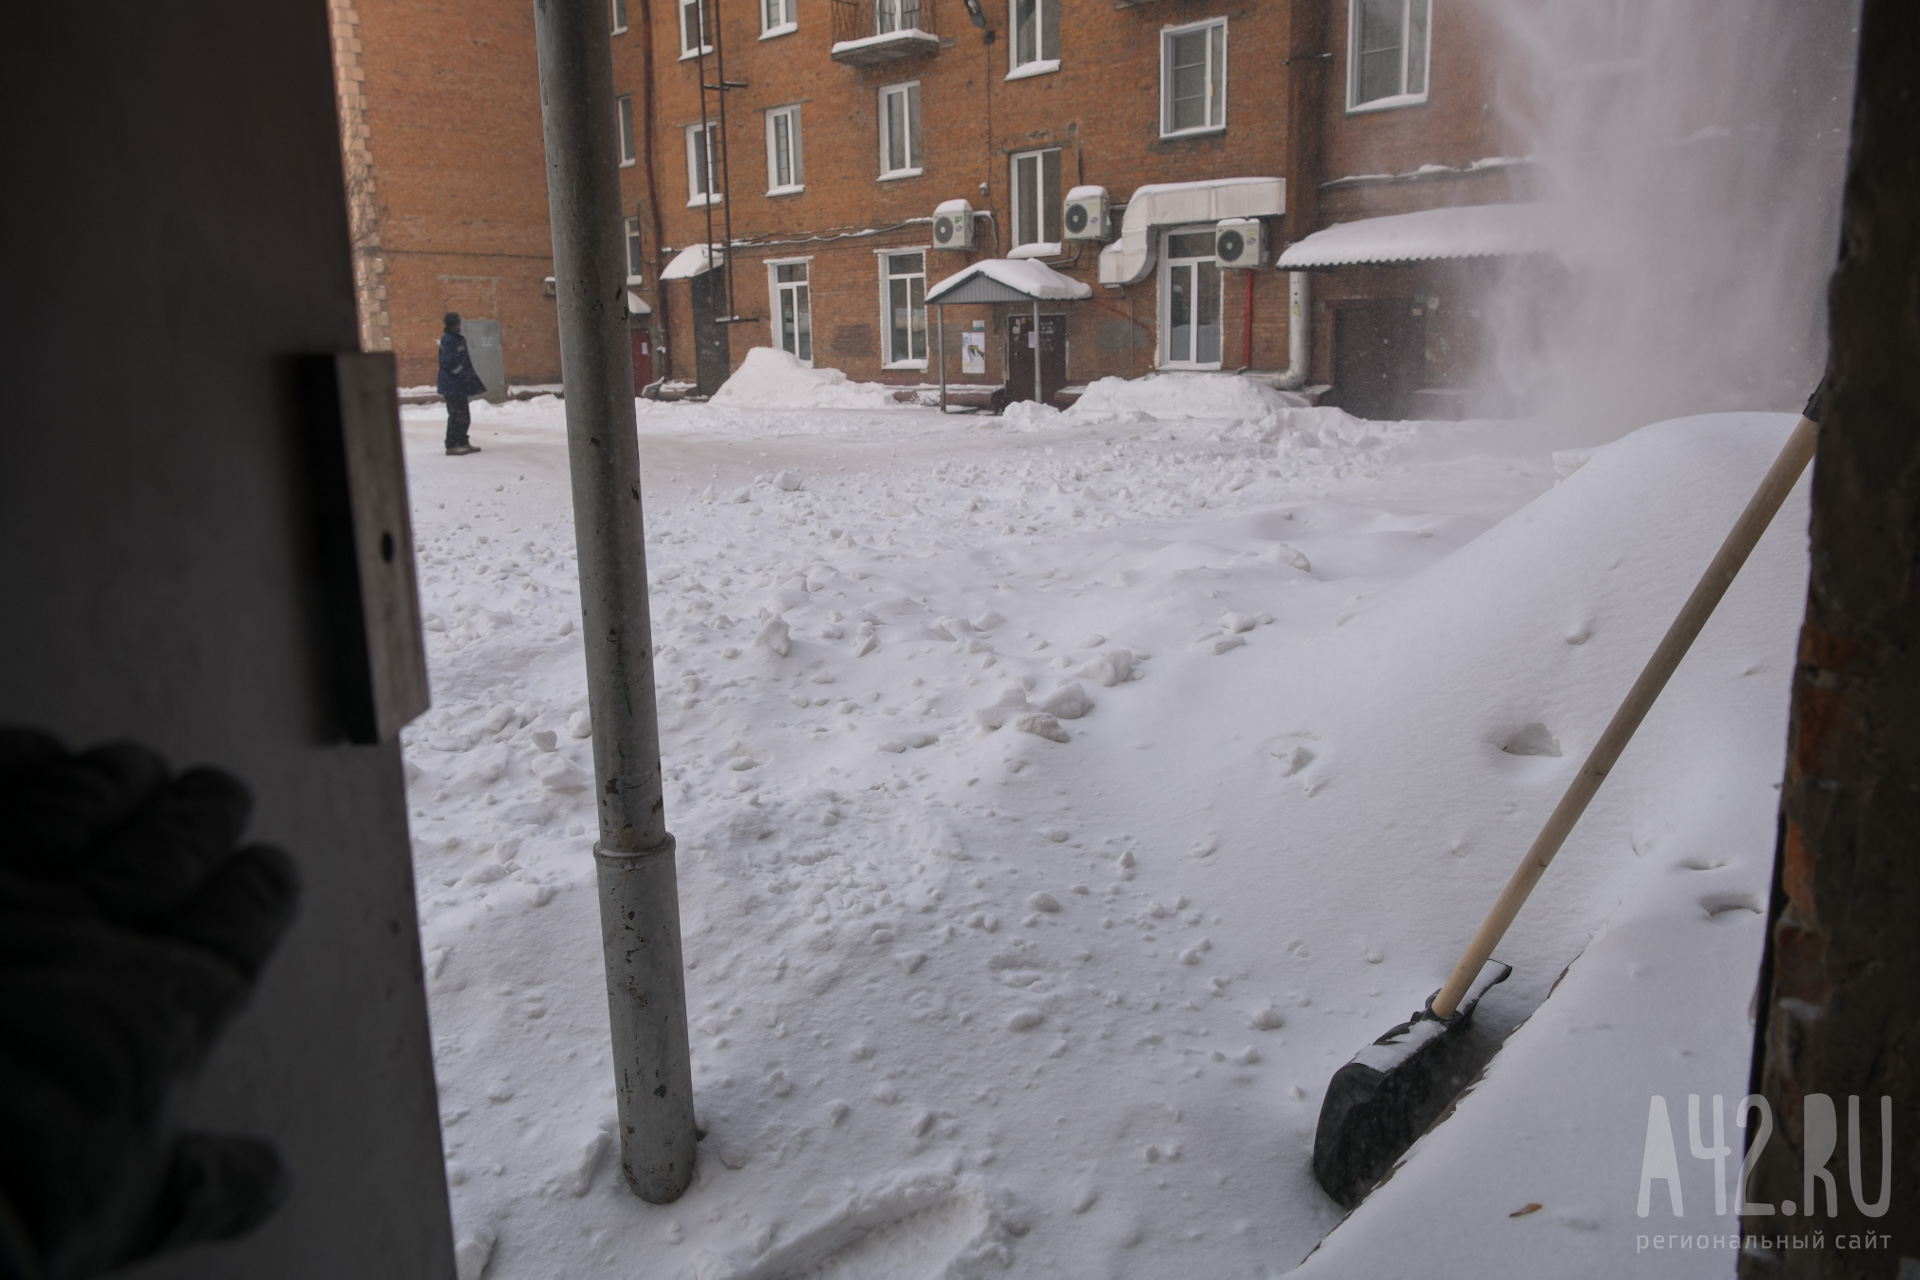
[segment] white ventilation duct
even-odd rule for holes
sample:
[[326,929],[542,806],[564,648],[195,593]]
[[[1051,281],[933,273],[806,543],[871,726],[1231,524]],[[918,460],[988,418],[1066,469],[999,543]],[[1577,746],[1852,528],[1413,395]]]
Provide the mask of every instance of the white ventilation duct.
[[1276,177],[1251,177],[1141,186],[1135,190],[1126,205],[1119,238],[1099,253],[1099,283],[1111,286],[1129,285],[1145,278],[1153,265],[1157,230],[1165,227],[1216,222],[1226,218],[1277,217],[1285,213],[1285,179]]

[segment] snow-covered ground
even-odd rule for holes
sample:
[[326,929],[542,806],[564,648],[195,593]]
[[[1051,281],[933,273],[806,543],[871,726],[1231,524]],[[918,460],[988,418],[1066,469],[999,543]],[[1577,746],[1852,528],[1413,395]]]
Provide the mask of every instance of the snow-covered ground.
[[[1635,1214],[1649,1099],[1740,1094],[1805,562],[1805,497],[1793,498],[1499,953],[1517,972],[1482,1005],[1488,1033],[1518,1029],[1478,1088],[1346,1224],[1307,1171],[1321,1090],[1336,1067],[1435,989],[1792,424],[1780,415],[1732,415],[1653,426],[1585,456],[1543,424],[1371,423],[1196,381],[1003,420],[927,411],[639,405],[669,825],[678,838],[700,1144],[699,1180],[677,1205],[652,1208],[627,1193],[616,1165],[562,405],[550,399],[475,410],[476,456],[444,458],[434,407],[405,414],[435,706],[406,736],[414,841],[449,1169],[465,1277],[822,1277],[1279,1275],[1302,1263],[1317,1275],[1463,1274],[1408,1258],[1471,1258],[1474,1275],[1727,1273],[1732,1252],[1636,1253],[1636,1236],[1676,1226],[1659,1183],[1655,1219]],[[1716,1230],[1709,1162],[1687,1160],[1687,1229]]]

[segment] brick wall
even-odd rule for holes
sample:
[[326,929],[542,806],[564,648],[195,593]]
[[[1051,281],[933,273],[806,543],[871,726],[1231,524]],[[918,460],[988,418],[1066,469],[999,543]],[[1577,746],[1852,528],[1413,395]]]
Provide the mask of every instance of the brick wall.
[[[755,321],[731,327],[731,356],[736,366],[750,346],[772,344],[765,260],[809,257],[816,362],[864,380],[932,381],[935,371],[885,369],[881,361],[879,250],[929,247],[931,214],[942,200],[965,199],[994,218],[980,220],[975,251],[928,250],[930,283],[1011,247],[1010,155],[1021,150],[1060,147],[1062,191],[1082,183],[1105,185],[1119,203],[1139,184],[1246,176],[1283,176],[1288,172],[1286,102],[1291,13],[1289,5],[1159,0],[1118,9],[1106,0],[1062,0],[1060,70],[1010,81],[1008,0],[983,0],[996,43],[986,45],[958,0],[936,0],[937,51],[879,66],[853,67],[832,60],[830,0],[798,0],[797,31],[762,40],[758,5],[747,0],[721,0],[716,10],[726,78],[749,86],[727,95],[731,236],[758,243],[735,248],[735,310]],[[697,59],[681,59],[677,0],[627,0],[633,24],[650,15],[655,79],[654,165],[664,249],[677,249],[707,238],[706,206],[689,207],[685,129],[700,120]],[[1068,317],[1068,379],[1078,382],[1110,374],[1136,377],[1154,367],[1158,301],[1156,277],[1120,290],[1097,283],[1098,244],[1069,245],[1064,260],[1049,264],[1094,286],[1093,301],[1042,307]],[[1158,136],[1161,29],[1215,16],[1228,19],[1226,129],[1183,140]],[[921,85],[924,159],[920,176],[879,180],[879,90],[907,80]],[[797,194],[768,196],[764,111],[793,102],[802,105],[806,190]],[[1280,272],[1256,272],[1253,365],[1268,370],[1286,366],[1286,283]],[[988,323],[988,383],[1003,379],[1009,307],[968,308],[948,313],[948,378],[958,380],[959,331],[980,318]],[[674,377],[692,379],[690,288],[666,284],[667,347]],[[637,29],[614,38],[616,92],[633,94],[637,122],[645,109],[645,42]],[[1229,272],[1226,279],[1224,367],[1238,368],[1244,356],[1245,273]],[[627,207],[651,225],[643,162],[626,174]],[[714,239],[724,238],[722,208],[714,208]],[[645,295],[658,302],[661,286],[650,274]],[[650,244],[649,257],[671,256]]]
[[[346,134],[349,178],[360,176],[365,207],[355,207],[354,235],[363,280],[383,288],[389,343],[398,356],[401,385],[430,384],[437,377],[436,342],[445,310],[500,320],[509,382],[557,382],[560,364],[555,306],[542,289],[552,265],[532,11],[523,0],[353,0],[334,0],[337,68],[356,52],[360,102]],[[363,333],[370,299],[362,287]],[[349,12],[354,20],[350,36],[341,29]],[[349,37],[359,48],[341,48]]]

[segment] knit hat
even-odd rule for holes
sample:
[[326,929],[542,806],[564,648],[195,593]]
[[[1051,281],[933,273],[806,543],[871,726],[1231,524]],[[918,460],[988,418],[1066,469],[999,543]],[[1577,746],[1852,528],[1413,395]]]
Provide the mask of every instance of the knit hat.
[[456,328],[461,324],[461,318],[459,313],[450,311],[444,315],[443,320],[444,327],[449,330]]

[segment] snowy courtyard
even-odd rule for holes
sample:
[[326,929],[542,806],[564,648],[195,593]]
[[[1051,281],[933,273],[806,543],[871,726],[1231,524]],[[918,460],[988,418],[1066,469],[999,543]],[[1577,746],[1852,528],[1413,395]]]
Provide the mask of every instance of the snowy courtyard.
[[[1073,411],[947,416],[920,406],[778,408],[778,396],[638,406],[668,822],[678,842],[700,1158],[694,1188],[665,1208],[632,1197],[619,1176],[592,840],[595,824],[562,402],[475,404],[473,457],[445,458],[437,406],[404,415],[434,705],[404,736],[414,857],[461,1277],[1170,1277],[1448,1275],[1405,1260],[1428,1249],[1472,1260],[1474,1275],[1725,1274],[1733,1252],[1636,1254],[1636,1204],[1650,1095],[1667,1097],[1685,1143],[1687,1095],[1744,1095],[1789,695],[1806,575],[1806,486],[1796,491],[1497,955],[1516,970],[1482,1005],[1481,1035],[1509,1038],[1483,1080],[1344,1227],[1307,1167],[1318,1108],[1334,1069],[1435,991],[1787,434],[1792,415],[1725,415],[1654,425],[1607,444],[1540,422],[1366,423],[1220,374],[1097,384]],[[1709,1162],[1686,1160],[1688,1221],[1721,1231]]]

